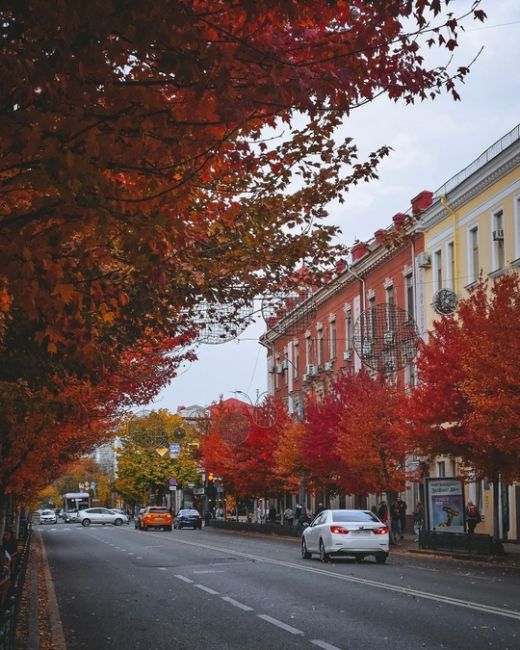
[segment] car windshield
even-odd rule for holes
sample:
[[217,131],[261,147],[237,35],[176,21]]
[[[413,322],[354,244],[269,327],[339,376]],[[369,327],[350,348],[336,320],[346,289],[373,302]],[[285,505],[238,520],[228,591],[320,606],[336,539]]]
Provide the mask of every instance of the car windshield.
[[53,512],[49,510],[45,510],[40,514],[45,515],[54,515],[54,512]]
[[334,522],[355,522],[366,523],[368,522],[373,523],[373,522],[380,523],[376,516],[372,513],[367,511],[347,510],[339,510],[337,511],[332,511],[332,517]]
[[186,515],[195,516],[193,515],[197,516],[199,515],[198,511],[194,510],[185,510],[181,511],[181,514]]
[[155,507],[151,508],[149,508],[148,511],[150,513],[166,513],[168,512],[167,508]]

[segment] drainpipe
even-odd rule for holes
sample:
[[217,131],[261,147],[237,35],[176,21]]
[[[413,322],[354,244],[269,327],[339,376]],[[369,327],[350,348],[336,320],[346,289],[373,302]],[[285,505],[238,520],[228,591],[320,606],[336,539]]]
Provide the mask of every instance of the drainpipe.
[[362,311],[364,312],[366,309],[366,285],[365,280],[348,266],[346,270],[350,273],[361,282],[362,288]]

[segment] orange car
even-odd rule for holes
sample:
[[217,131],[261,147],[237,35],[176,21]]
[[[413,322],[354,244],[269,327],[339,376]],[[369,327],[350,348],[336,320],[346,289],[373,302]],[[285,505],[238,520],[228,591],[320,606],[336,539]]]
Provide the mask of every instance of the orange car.
[[171,531],[172,529],[172,516],[168,509],[164,507],[154,506],[149,506],[140,513],[136,519],[135,527],[140,530],[146,530],[150,528],[160,528]]

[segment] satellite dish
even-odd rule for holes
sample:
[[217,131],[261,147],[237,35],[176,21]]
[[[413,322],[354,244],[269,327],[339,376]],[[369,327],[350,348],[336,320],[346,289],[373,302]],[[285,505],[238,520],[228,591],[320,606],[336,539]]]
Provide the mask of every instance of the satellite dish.
[[446,288],[442,288],[435,293],[433,297],[432,304],[433,309],[440,315],[450,315],[455,312],[458,304],[458,298],[454,291]]

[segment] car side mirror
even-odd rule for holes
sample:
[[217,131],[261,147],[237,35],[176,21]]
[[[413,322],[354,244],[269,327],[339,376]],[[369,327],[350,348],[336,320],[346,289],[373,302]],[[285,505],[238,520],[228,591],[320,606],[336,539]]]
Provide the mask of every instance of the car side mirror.
[[307,528],[309,527],[309,523],[306,522],[302,524],[303,529]]

